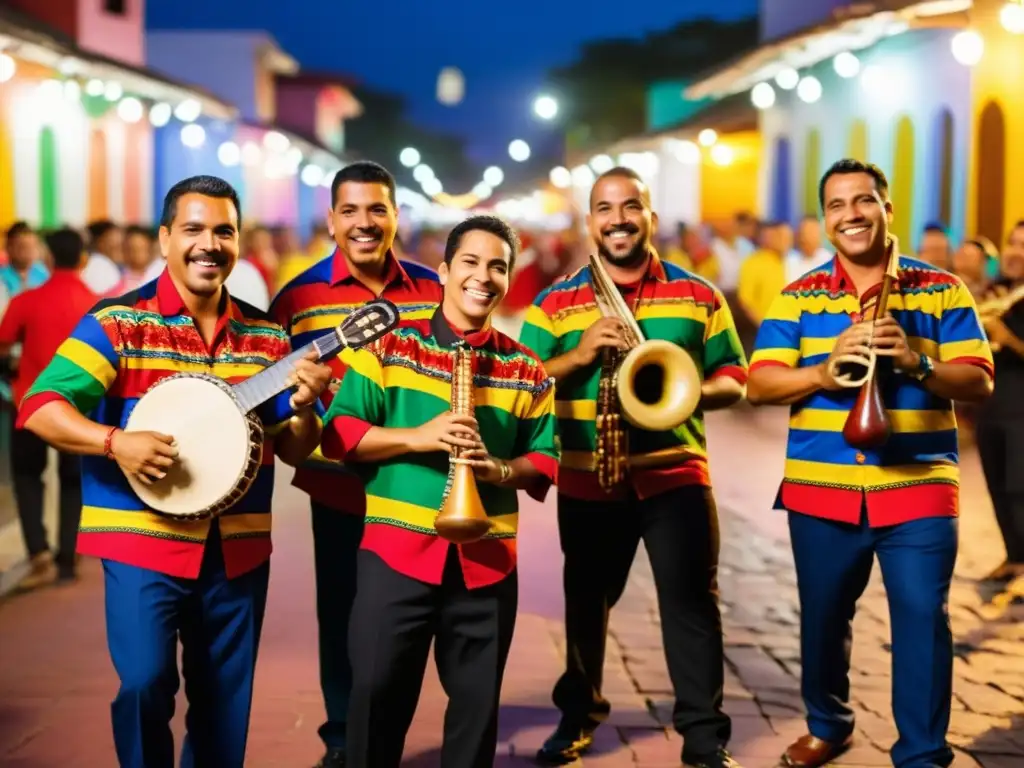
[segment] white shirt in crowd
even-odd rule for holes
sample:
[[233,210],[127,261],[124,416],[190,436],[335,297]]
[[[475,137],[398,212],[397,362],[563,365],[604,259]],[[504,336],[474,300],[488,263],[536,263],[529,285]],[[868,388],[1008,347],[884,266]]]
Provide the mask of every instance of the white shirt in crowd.
[[724,292],[731,292],[737,288],[739,275],[742,264],[755,250],[754,246],[747,238],[739,237],[731,244],[716,236],[711,243],[711,249],[716,258],[719,268],[718,287]]
[[785,261],[786,280],[787,284],[793,282],[809,272],[828,263],[833,257],[833,253],[825,247],[819,247],[812,256],[808,257],[794,247],[787,255]]
[[257,268],[247,260],[239,259],[227,280],[225,284],[231,296],[241,300],[263,311],[267,311],[270,303],[270,295],[264,279]]
[[94,252],[89,255],[86,265],[81,273],[81,278],[94,294],[101,296],[106,296],[121,282],[122,276],[119,267],[108,257],[102,254]]

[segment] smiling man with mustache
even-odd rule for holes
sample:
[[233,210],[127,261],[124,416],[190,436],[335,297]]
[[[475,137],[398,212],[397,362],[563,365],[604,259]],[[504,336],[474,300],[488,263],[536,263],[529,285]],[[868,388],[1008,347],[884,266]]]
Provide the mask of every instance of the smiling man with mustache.
[[[992,355],[970,293],[958,277],[917,259],[900,257],[894,285],[882,318],[870,329],[878,292],[895,244],[888,233],[894,212],[884,174],[876,167],[847,158],[832,165],[818,187],[827,235],[838,253],[831,262],[790,284],[773,302],[758,334],[747,393],[750,403],[792,405],[785,469],[775,506],[787,511],[800,597],[802,684],[809,733],[790,745],[781,759],[790,768],[818,768],[850,748],[854,730],[849,678],[853,617],[877,556],[885,584],[892,624],[893,714],[900,737],[890,752],[895,768],[949,767],[954,756],[945,739],[950,717],[953,650],[947,603],[957,549],[958,439],[952,401],[982,401],[992,393]],[[846,443],[842,430],[860,389],[843,388],[833,377],[828,363],[841,355],[867,356],[870,346],[877,356],[882,394],[893,434],[879,448],[859,448]]]
[[[385,297],[396,305],[404,321],[429,318],[442,299],[437,273],[414,262],[398,261],[392,250],[398,225],[395,179],[385,168],[373,162],[356,162],[338,171],[332,183],[332,206],[326,213],[327,227],[336,245],[335,251],[288,283],[274,300],[269,314],[291,334],[293,344],[300,347],[343,321],[351,311],[376,297]],[[347,712],[352,680],[348,651],[348,619],[356,586],[356,555],[363,532],[365,497],[362,482],[339,462],[329,461],[318,451],[296,472],[293,484],[310,495],[315,557],[321,686],[328,719],[318,730],[327,750],[318,768],[338,768],[345,764]],[[352,352],[347,350],[330,362],[336,381],[322,399],[328,408],[343,375]]]
[[[235,190],[221,178],[197,175],[173,185],[164,200],[158,238],[168,266],[160,277],[125,295],[99,302],[80,322],[27,393],[18,414],[18,424],[62,452],[81,454],[82,510],[77,552],[103,560],[107,642],[120,687],[111,709],[117,765],[126,768],[174,765],[174,744],[170,726],[179,684],[179,641],[187,707],[181,765],[244,768],[254,674],[268,588],[275,456],[295,466],[317,446],[322,430],[312,407],[330,379],[330,369],[305,358],[295,365],[297,390],[283,392],[255,410],[267,430],[262,462],[251,488],[217,518],[194,521],[170,518],[148,510],[127,480],[127,474],[146,484],[163,478],[179,458],[173,435],[123,429],[141,396],[157,383],[179,372],[200,371],[234,385],[292,353],[287,334],[262,312],[229,296],[223,285],[238,258],[239,200]],[[191,403],[182,402],[179,409],[183,420],[202,418]]]
[[717,594],[718,520],[708,472],[703,411],[731,406],[742,398],[747,364],[723,293],[706,280],[660,259],[651,245],[658,224],[646,183],[631,169],[617,167],[601,175],[592,189],[587,224],[605,268],[635,315],[645,338],[667,340],[687,350],[703,373],[700,406],[677,430],[657,432],[630,428],[627,434],[629,468],[623,481],[606,490],[600,486],[595,455],[598,433],[596,417],[604,350],[626,347],[619,318],[602,318],[595,301],[590,265],[541,292],[527,312],[521,340],[538,354],[557,383],[556,404],[564,450],[559,470],[558,509],[560,540],[565,557],[566,669],[554,688],[553,700],[563,714],[558,728],[537,753],[540,763],[559,765],[572,763],[592,746],[594,730],[609,716],[610,702],[601,694],[608,614],[623,593],[639,542],[643,540],[655,576],[669,672],[675,689],[674,728],[684,736],[683,762],[692,767],[731,768],[737,765],[726,749],[730,736],[730,719],[723,711],[723,640]]

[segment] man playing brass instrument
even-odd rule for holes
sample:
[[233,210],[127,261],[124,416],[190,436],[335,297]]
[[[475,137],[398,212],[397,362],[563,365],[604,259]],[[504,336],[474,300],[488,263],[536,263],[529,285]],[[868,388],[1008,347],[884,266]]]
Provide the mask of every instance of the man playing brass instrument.
[[[536,356],[490,326],[491,314],[505,294],[518,247],[517,235],[500,219],[480,215],[456,225],[449,237],[439,275],[444,288],[442,305],[429,319],[407,320],[372,347],[356,351],[328,412],[322,447],[325,456],[346,460],[364,478],[367,498],[366,526],[357,562],[358,588],[351,616],[349,648],[353,677],[347,733],[348,768],[398,768],[415,709],[432,641],[440,679],[449,697],[441,756],[441,768],[490,768],[495,756],[499,694],[517,611],[516,541],[518,488],[542,499],[557,473],[553,383]],[[483,540],[457,545],[438,537],[434,522],[448,492],[449,454],[456,452],[475,469],[482,506],[492,524]],[[453,389],[462,387],[453,369],[454,347],[472,350],[475,415],[451,412]]]
[[[598,260],[541,293],[528,311],[521,340],[541,357],[557,384],[557,410],[564,453],[559,472],[558,520],[564,557],[567,669],[555,686],[553,697],[562,714],[560,725],[538,753],[538,760],[551,764],[569,764],[590,747],[596,727],[607,718],[611,707],[601,692],[608,613],[622,595],[640,539],[644,541],[656,581],[668,667],[675,692],[674,726],[684,737],[684,762],[712,768],[735,765],[725,749],[730,736],[730,720],[723,712],[723,639],[717,595],[718,523],[709,480],[702,410],[726,407],[742,399],[747,366],[730,311],[720,291],[705,280],[659,259],[650,244],[657,224],[647,185],[631,169],[617,168],[600,175],[591,193],[588,227],[598,247]],[[607,419],[605,353],[622,350],[637,323],[648,345],[668,342],[688,363],[664,365],[663,390],[693,386],[692,408],[673,425],[651,430],[630,427],[619,432],[615,418]],[[602,287],[608,284],[624,298],[629,318],[601,317]],[[646,372],[638,365],[638,384]],[[703,371],[703,383],[693,364]]]
[[[818,188],[828,237],[838,253],[833,261],[796,280],[777,297],[760,329],[751,362],[748,396],[751,403],[792,405],[785,471],[776,506],[787,511],[800,595],[802,686],[809,732],[787,748],[782,763],[793,768],[817,768],[848,749],[855,724],[848,703],[851,629],[856,603],[866,586],[877,554],[889,602],[892,630],[893,710],[899,738],[890,755],[896,768],[948,766],[954,757],[945,739],[950,716],[953,652],[947,605],[957,548],[958,440],[952,401],[981,401],[992,393],[992,357],[971,296],[959,278],[919,260],[900,257],[887,231],[893,212],[886,178],[876,166],[841,159],[825,173]],[[892,434],[877,448],[854,448],[843,436],[844,424],[857,399],[857,389],[843,387],[832,361],[849,354],[877,367]],[[896,275],[890,296],[872,330],[868,305],[887,272]]]
[[1005,582],[1024,575],[1024,473],[1019,470],[1024,448],[1024,316],[1024,301],[1019,297],[1024,289],[1024,220],[1020,220],[1010,232],[1006,247],[1000,259],[1000,278],[991,297],[980,306],[984,326],[995,353],[995,389],[992,397],[977,412],[977,444],[994,510],[1007,552],[1007,559],[987,576],[990,581]]

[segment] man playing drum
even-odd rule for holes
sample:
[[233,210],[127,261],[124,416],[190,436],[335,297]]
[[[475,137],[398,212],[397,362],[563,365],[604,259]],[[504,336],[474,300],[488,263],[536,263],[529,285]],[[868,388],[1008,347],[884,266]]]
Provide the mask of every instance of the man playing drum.
[[[366,479],[366,530],[358,556],[358,589],[351,615],[352,704],[348,722],[348,765],[352,768],[399,768],[406,734],[415,711],[432,641],[439,677],[449,697],[440,758],[441,768],[490,768],[494,763],[500,690],[515,623],[518,591],[516,570],[517,488],[542,499],[555,477],[557,464],[553,385],[536,356],[490,326],[491,314],[506,292],[519,240],[501,219],[483,215],[460,222],[450,233],[440,274],[445,288],[443,303],[431,317],[407,321],[372,346],[356,351],[325,421],[323,453],[347,460]],[[456,545],[437,534],[450,507],[458,518],[490,522],[485,537]],[[450,457],[466,463],[474,470],[460,475]],[[471,365],[454,367],[456,346]],[[454,406],[453,393],[463,405],[475,399],[475,408]]]
[[[203,372],[235,384],[288,355],[291,349],[286,333],[254,308],[230,298],[223,286],[238,257],[239,203],[235,190],[221,179],[202,175],[181,181],[169,190],[163,205],[159,241],[168,266],[159,278],[124,296],[99,302],[82,320],[29,391],[19,413],[19,423],[58,449],[83,455],[83,505],[78,553],[101,558],[105,576],[107,636],[110,653],[121,684],[111,712],[118,764],[126,768],[171,768],[174,758],[170,721],[179,684],[176,638],[181,635],[186,694],[189,701],[181,765],[243,768],[254,671],[269,578],[270,518],[275,453],[291,465],[303,461],[320,441],[320,421],[311,407],[330,380],[329,367],[301,359],[293,371],[296,388],[276,397],[257,411],[267,433],[262,464],[249,491],[217,519],[182,521],[150,512],[132,490],[126,475],[145,485],[162,478],[178,459],[175,435],[121,430],[137,402],[155,383],[180,372]],[[180,403],[182,430],[203,428],[189,419],[190,402]]]
[[[344,320],[356,308],[378,296],[395,303],[403,319],[429,318],[440,299],[441,292],[436,273],[418,264],[398,261],[392,250],[397,228],[396,184],[388,170],[372,162],[356,162],[337,172],[332,184],[332,207],[327,213],[327,226],[337,246],[333,254],[299,275],[282,289],[270,308],[270,316],[288,331],[296,348]],[[327,717],[318,732],[327,750],[318,768],[337,768],[345,764],[345,734],[352,675],[348,655],[348,619],[355,592],[356,553],[363,533],[364,495],[362,482],[339,462],[329,462],[318,451],[296,472],[293,484],[311,496],[319,634],[320,677]],[[346,350],[330,364],[339,382],[352,351]],[[328,407],[334,387],[322,397]]]

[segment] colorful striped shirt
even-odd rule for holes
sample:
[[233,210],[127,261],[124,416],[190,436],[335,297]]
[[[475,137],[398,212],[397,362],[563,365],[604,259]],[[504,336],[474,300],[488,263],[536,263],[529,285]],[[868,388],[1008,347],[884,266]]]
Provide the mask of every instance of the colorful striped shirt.
[[[452,348],[461,340],[438,308],[431,319],[409,320],[369,348],[357,350],[329,411],[323,441],[324,454],[340,459],[350,454],[371,427],[416,428],[451,409]],[[541,500],[556,477],[558,456],[554,407],[554,384],[535,355],[500,332],[489,329],[464,336],[464,341],[473,351],[475,413],[484,444],[494,457],[509,460],[526,455],[544,478],[527,491]],[[404,455],[371,464],[351,463],[366,484],[366,524],[362,547],[378,554],[392,569],[425,583],[440,584],[450,543],[438,536],[433,523],[443,501],[449,467],[449,455],[440,452]],[[494,527],[482,541],[457,546],[466,585],[472,589],[494,584],[505,578],[515,567],[519,496],[514,488],[480,482],[477,490]]]
[[[559,383],[555,397],[562,449],[558,492],[573,498],[594,500],[624,498],[629,489],[644,499],[683,485],[710,485],[703,413],[699,410],[675,431],[653,432],[627,426],[630,470],[625,484],[607,494],[599,485],[596,470],[596,421],[602,356]],[[619,287],[635,315],[645,338],[672,341],[689,352],[705,380],[725,376],[746,383],[746,360],[729,307],[720,291],[707,281],[652,254],[646,274],[636,285]],[[520,339],[545,362],[576,349],[585,330],[602,318],[593,294],[589,265],[542,291],[528,310]]]
[[[167,271],[157,279],[120,298],[103,300],[84,317],[31,388],[18,414],[19,427],[44,404],[62,399],[99,424],[123,427],[140,397],[163,378],[180,373],[209,373],[234,385],[288,355],[291,348],[286,332],[256,309],[225,296],[225,306],[218,325],[212,349],[208,348]],[[77,552],[184,578],[198,578],[212,521],[178,521],[147,510],[116,463],[103,456],[83,456],[82,473],[83,506]],[[274,436],[292,415],[289,390],[259,408],[258,414],[267,428],[262,464],[249,491],[218,519],[227,576],[238,576],[266,562],[271,553],[271,506],[274,477]],[[181,404],[183,415],[190,406]]]
[[[343,322],[351,312],[377,296],[351,273],[341,252],[336,249],[332,255],[320,261],[287,284],[275,298],[269,310],[270,316],[290,333],[294,347],[298,348]],[[350,514],[363,514],[366,509],[362,482],[340,462],[329,461],[319,448],[295,473],[293,485],[309,494],[313,501]],[[380,295],[395,303],[403,320],[429,318],[441,299],[441,287],[434,271],[413,262],[401,262],[389,253],[385,286]],[[335,373],[335,384],[342,379],[351,350],[346,349],[329,363]],[[322,395],[323,406],[329,407],[334,395],[331,388]]]
[[[819,391],[792,406],[784,477],[776,503],[777,508],[849,523],[859,523],[865,505],[870,526],[886,526],[924,517],[955,516],[958,510],[958,433],[952,402],[930,393],[924,384],[906,375],[895,375],[890,359],[879,358],[883,400],[891,420],[892,434],[886,444],[875,450],[858,450],[845,442],[841,431],[859,390]],[[860,297],[837,257],[786,287],[774,301],[760,329],[751,363],[752,372],[763,366],[808,367],[826,362],[840,333],[854,323],[874,316],[877,286]],[[906,332],[911,349],[942,362],[976,365],[992,375],[992,355],[969,291],[958,277],[916,259],[899,258],[898,274],[886,307]]]

